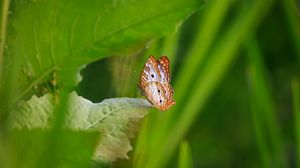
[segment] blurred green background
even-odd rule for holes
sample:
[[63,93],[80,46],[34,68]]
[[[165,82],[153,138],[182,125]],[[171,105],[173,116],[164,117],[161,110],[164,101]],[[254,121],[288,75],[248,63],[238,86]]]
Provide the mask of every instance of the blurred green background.
[[[133,56],[125,57],[112,57],[98,61],[89,65],[82,72],[84,78],[78,88],[78,93],[96,102],[108,97],[115,97],[126,96],[133,97],[138,95],[138,91],[135,86],[142,66],[148,56],[152,54],[158,57],[165,55],[171,57],[172,75],[172,83],[175,88],[175,99],[177,103],[170,111],[164,112],[152,110],[144,123],[133,150],[130,154],[138,159],[135,163],[132,159],[117,162],[115,167],[131,167],[132,163],[141,166],[147,163],[148,167],[163,163],[168,167],[177,167],[181,151],[177,145],[172,149],[164,148],[160,145],[150,145],[154,143],[161,143],[165,145],[175,140],[171,137],[179,133],[177,142],[186,141],[189,145],[190,156],[194,167],[298,167],[297,138],[298,130],[297,124],[299,120],[296,114],[295,103],[299,106],[299,98],[292,96],[299,95],[300,49],[299,37],[300,30],[299,23],[299,4],[293,1],[276,1],[273,5],[265,4],[264,10],[252,11],[243,10],[248,4],[238,1],[221,2],[217,1],[207,1],[203,8],[189,17],[179,30],[171,35],[155,40],[144,51]],[[162,148],[168,151],[166,155],[159,156],[163,160],[159,161],[152,157],[162,154]],[[187,113],[194,113],[193,117],[180,122]],[[245,12],[252,12],[252,23],[246,16]],[[181,126],[186,127],[183,131],[175,129]],[[164,128],[167,133],[158,133]],[[104,90],[103,86],[111,86]],[[260,3],[272,3],[266,1]]]
[[203,5],[171,33],[153,39],[127,56],[119,56],[112,55],[88,64],[81,72],[82,80],[76,88],[78,94],[94,102],[99,102],[107,98],[118,97],[141,97],[136,86],[142,67],[149,55],[153,55],[157,58],[166,54],[171,59],[171,83],[174,88],[176,105],[168,111],[151,110],[141,124],[139,132],[131,142],[133,149],[129,154],[129,159],[118,160],[111,165],[115,167],[144,167],[148,168],[165,167],[286,167],[300,167],[300,5],[299,1],[289,0],[239,1],[223,0],[206,0]]

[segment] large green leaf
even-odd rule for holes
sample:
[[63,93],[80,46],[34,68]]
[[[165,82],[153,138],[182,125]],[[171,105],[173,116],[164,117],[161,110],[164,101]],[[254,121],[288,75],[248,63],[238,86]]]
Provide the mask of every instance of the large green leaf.
[[[95,160],[113,161],[118,158],[127,158],[127,152],[133,148],[130,145],[130,139],[133,138],[138,129],[138,125],[140,121],[147,113],[152,106],[147,100],[136,98],[117,98],[107,99],[99,103],[93,103],[73,92],[70,96],[70,100],[69,107],[64,125],[65,128],[77,131],[85,131],[89,132],[98,131],[101,133],[101,140],[98,145],[95,155]],[[33,96],[29,101],[21,101],[18,107],[12,115],[12,120],[11,125],[13,129],[21,130],[24,129],[41,129],[48,130],[53,125],[54,117],[53,113],[56,103],[56,97],[49,93],[41,97]]]
[[11,13],[8,19],[8,26],[6,58],[6,68],[11,68],[11,60],[16,66],[15,62],[19,62],[18,67],[18,87],[15,100],[21,98],[25,95],[30,95],[30,91],[43,82],[53,80],[49,85],[55,85],[57,80],[56,73],[64,70],[76,72],[81,66],[109,55],[126,55],[137,51],[141,48],[150,40],[161,36],[174,30],[176,26],[200,6],[202,2],[195,0],[181,1],[153,0],[142,1],[134,0],[122,0],[118,1],[106,0],[90,0],[86,1],[80,0],[65,1],[59,0],[37,0],[33,1],[27,0],[12,0],[10,9]]

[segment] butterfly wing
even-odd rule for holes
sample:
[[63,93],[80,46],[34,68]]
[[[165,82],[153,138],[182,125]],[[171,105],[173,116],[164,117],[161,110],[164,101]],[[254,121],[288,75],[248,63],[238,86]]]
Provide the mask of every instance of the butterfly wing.
[[169,59],[165,56],[160,57],[157,61],[158,63],[158,67],[160,74],[161,78],[161,82],[165,82],[169,83],[170,81],[170,69],[169,67],[170,63]]
[[152,56],[150,56],[147,60],[144,66],[140,76],[140,85],[145,85],[146,83],[153,82],[159,82],[160,80],[160,75],[159,70],[157,64],[158,66],[156,59]]
[[166,84],[164,85],[165,93],[165,97],[170,100],[173,99],[173,93],[174,93],[173,89],[170,84]]
[[173,99],[173,93],[174,93],[173,89],[169,83],[170,83],[170,63],[169,59],[165,56],[163,56],[157,60],[158,64],[158,67],[160,71],[161,81],[163,88],[164,91],[163,96],[165,99],[163,103],[160,108],[162,110],[166,110],[168,109],[175,104],[175,101]]
[[169,59],[165,56],[162,57],[157,60],[152,56],[150,56],[147,60],[141,73],[140,77],[140,81],[138,85],[144,96],[157,108],[161,110],[166,110],[171,107],[171,106],[176,103],[173,101],[173,88],[169,85],[170,80]]
[[159,109],[161,109],[161,106],[163,106],[167,100],[165,96],[164,95],[164,89],[160,82],[152,82],[151,83],[147,83],[146,87],[144,88],[145,90],[145,96],[153,105]]

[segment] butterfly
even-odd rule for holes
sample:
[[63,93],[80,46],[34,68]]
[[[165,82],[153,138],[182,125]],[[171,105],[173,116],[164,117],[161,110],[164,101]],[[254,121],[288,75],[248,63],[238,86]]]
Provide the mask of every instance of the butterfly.
[[165,56],[163,56],[156,60],[154,56],[151,55],[147,60],[141,72],[139,80],[138,87],[141,91],[142,95],[144,95],[152,105],[161,110],[167,110],[172,106],[176,103],[173,99],[173,89],[169,83],[170,83],[170,70],[169,66],[170,62],[168,58]]

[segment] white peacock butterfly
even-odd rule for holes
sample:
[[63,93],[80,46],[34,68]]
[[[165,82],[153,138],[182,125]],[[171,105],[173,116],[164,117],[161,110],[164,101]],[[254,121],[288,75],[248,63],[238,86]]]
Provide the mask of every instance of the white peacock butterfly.
[[169,66],[170,62],[168,58],[165,56],[163,56],[157,60],[151,55],[147,60],[141,72],[138,85],[143,95],[157,108],[161,110],[167,110],[176,103],[173,99],[173,89],[169,83],[170,83],[170,70]]

